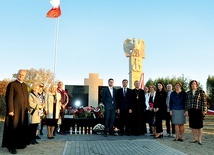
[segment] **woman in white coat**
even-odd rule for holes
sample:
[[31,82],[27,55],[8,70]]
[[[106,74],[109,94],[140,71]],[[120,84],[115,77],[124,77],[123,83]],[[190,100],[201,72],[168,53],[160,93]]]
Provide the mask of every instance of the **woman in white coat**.
[[53,134],[54,132],[55,127],[57,124],[58,118],[59,120],[59,115],[61,107],[61,101],[60,103],[61,98],[61,94],[57,92],[57,86],[55,85],[51,85],[49,89],[49,92],[46,94],[45,99],[46,118],[46,122],[48,134],[47,136],[49,140],[50,139],[54,138]]
[[39,86],[38,84],[34,84],[32,88],[32,90],[30,94],[29,93],[29,98],[30,110],[31,108],[29,115],[29,135],[30,143],[34,145],[34,144],[38,144],[38,142],[36,140],[36,133],[38,125],[40,122],[39,108],[41,108],[40,105],[39,95],[38,94],[39,90]]
[[153,121],[154,121],[154,108],[153,110],[155,95],[156,95],[156,91],[155,91],[156,89],[154,85],[150,85],[149,88],[149,93],[145,95],[146,106],[147,108],[146,107],[147,117],[147,122],[149,122],[150,133],[152,137],[153,136],[155,135],[155,125]]

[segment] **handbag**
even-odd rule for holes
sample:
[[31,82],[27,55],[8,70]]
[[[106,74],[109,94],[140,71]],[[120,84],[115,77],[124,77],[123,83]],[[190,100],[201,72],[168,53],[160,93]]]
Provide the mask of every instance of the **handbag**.
[[[33,115],[35,112],[37,108],[38,104],[37,104],[35,108],[30,107],[33,109],[31,113],[29,114]],[[38,98],[38,96],[33,92],[32,94],[36,97]],[[34,98],[33,99],[34,101]]]
[[35,112],[37,108],[38,104],[37,104],[35,108],[33,108],[32,112],[29,114],[33,115]]
[[43,109],[43,115],[39,117],[41,117],[41,119],[46,119],[46,114],[47,114],[45,109]]

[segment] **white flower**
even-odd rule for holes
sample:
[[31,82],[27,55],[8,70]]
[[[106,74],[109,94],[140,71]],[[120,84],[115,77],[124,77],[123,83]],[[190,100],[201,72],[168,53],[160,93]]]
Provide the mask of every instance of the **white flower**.
[[104,129],[104,125],[100,124],[98,124],[94,126],[93,130],[96,131],[103,131]]

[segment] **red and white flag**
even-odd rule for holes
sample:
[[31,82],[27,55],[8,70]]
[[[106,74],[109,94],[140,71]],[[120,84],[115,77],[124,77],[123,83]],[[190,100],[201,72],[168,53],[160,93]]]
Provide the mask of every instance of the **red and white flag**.
[[51,0],[50,3],[52,4],[53,8],[47,12],[46,17],[52,18],[56,18],[60,16],[61,14],[60,4],[60,0]]
[[140,88],[143,89],[144,89],[144,73],[142,73],[140,79]]

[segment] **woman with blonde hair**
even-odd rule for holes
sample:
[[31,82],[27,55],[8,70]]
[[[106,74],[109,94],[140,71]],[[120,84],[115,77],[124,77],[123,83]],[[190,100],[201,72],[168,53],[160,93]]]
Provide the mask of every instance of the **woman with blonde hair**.
[[29,115],[29,133],[30,143],[34,145],[34,144],[38,144],[38,142],[36,140],[36,133],[38,126],[38,125],[40,122],[41,121],[39,113],[39,108],[41,108],[39,97],[39,84],[34,84],[32,88],[30,95],[29,93],[29,98],[30,110],[31,108]]
[[47,134],[48,139],[53,139],[54,137],[53,135],[55,127],[57,124],[58,118],[59,120],[59,115],[61,107],[61,101],[60,103],[61,98],[61,94],[57,92],[57,86],[55,85],[51,85],[49,89],[49,92],[46,94],[45,99],[46,118],[46,123],[47,127],[48,135]]
[[147,107],[146,110],[146,114],[147,118],[146,116],[147,121],[149,124],[149,128],[151,136],[153,135],[154,137],[155,133],[155,124],[153,124],[154,116],[154,108],[153,110],[154,105],[154,101],[156,93],[156,89],[154,85],[150,85],[149,88],[149,93],[145,95],[146,107]]

